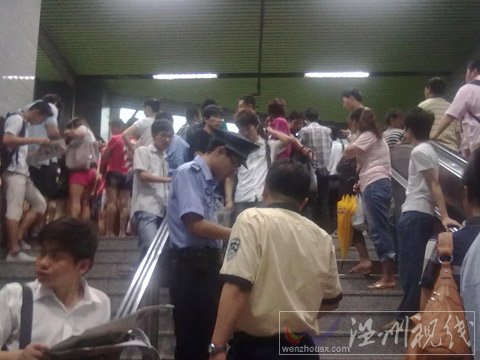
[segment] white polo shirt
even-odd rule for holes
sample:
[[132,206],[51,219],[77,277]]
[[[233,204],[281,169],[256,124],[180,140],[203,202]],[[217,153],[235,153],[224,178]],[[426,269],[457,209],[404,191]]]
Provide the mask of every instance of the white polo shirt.
[[[111,314],[110,300],[106,294],[88,285],[86,281],[82,279],[82,284],[84,288],[83,297],[72,309],[67,309],[51,290],[36,280],[26,284],[32,289],[33,295],[32,341],[52,346],[72,336],[80,334],[90,328],[109,322]],[[8,350],[16,350],[19,346],[22,298],[22,286],[18,283],[11,283],[4,286],[0,291],[0,346],[5,344]]]
[[220,272],[222,280],[250,290],[248,303],[234,327],[235,331],[241,331],[253,336],[272,336],[288,325],[293,332],[318,332],[317,313],[322,303],[337,303],[341,298],[341,288],[337,268],[335,252],[331,237],[314,223],[296,212],[285,208],[250,208],[241,213],[233,227],[223,265]]
[[[243,166],[240,167],[237,172],[238,182],[235,192],[235,197],[234,202],[247,202],[262,201],[262,197],[266,176],[268,171],[268,167],[266,147],[266,142],[263,138],[259,138],[255,144],[260,147],[249,154],[245,163],[247,167]],[[282,146],[281,142],[277,140],[269,140],[268,143],[270,147],[270,154],[271,162],[275,161],[279,153],[281,153],[288,145]]]
[[139,179],[139,171],[145,171],[158,176],[168,177],[169,166],[164,153],[159,152],[153,144],[150,145],[137,148],[134,153],[133,168],[135,173],[134,177],[132,194],[131,213],[132,217],[138,211],[144,211],[163,218],[165,214],[169,188],[169,183],[146,182]]

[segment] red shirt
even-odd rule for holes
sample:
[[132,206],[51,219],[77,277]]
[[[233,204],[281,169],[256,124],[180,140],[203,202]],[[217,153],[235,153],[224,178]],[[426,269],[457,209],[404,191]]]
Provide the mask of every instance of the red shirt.
[[110,155],[107,166],[107,172],[113,171],[125,174],[128,172],[128,169],[126,161],[126,155],[124,142],[121,134],[112,136],[108,143],[105,151],[110,152]]

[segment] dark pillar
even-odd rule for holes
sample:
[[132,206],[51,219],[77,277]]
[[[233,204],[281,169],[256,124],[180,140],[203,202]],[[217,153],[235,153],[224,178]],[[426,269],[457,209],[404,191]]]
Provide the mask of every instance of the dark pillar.
[[101,116],[104,94],[104,85],[102,80],[81,77],[77,77],[75,93],[74,108],[74,115],[84,117],[89,124],[94,134],[98,135],[100,134]]

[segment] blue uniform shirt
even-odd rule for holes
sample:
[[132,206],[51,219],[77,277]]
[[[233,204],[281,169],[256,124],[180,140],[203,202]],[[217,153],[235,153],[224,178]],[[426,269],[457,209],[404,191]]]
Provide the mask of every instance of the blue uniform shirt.
[[169,176],[172,176],[177,168],[188,160],[188,156],[189,144],[183,139],[179,135],[174,134],[174,136],[170,145],[166,151],[166,158],[169,164]]
[[194,160],[184,164],[177,168],[171,183],[171,193],[167,208],[167,222],[169,230],[171,247],[180,248],[192,247],[201,248],[206,246],[217,248],[221,248],[222,244],[221,240],[213,240],[197,237],[191,234],[182,220],[182,216],[188,213],[194,213],[200,215],[204,220],[214,221],[215,217],[215,187],[219,184],[213,177],[210,169],[202,157],[196,156]]

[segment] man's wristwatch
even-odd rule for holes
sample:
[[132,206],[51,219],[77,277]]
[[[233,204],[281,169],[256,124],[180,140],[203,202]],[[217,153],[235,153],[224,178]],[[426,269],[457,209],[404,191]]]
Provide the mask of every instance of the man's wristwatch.
[[226,345],[222,346],[216,345],[212,343],[209,346],[208,351],[210,356],[214,356],[216,355],[227,351],[227,347]]

